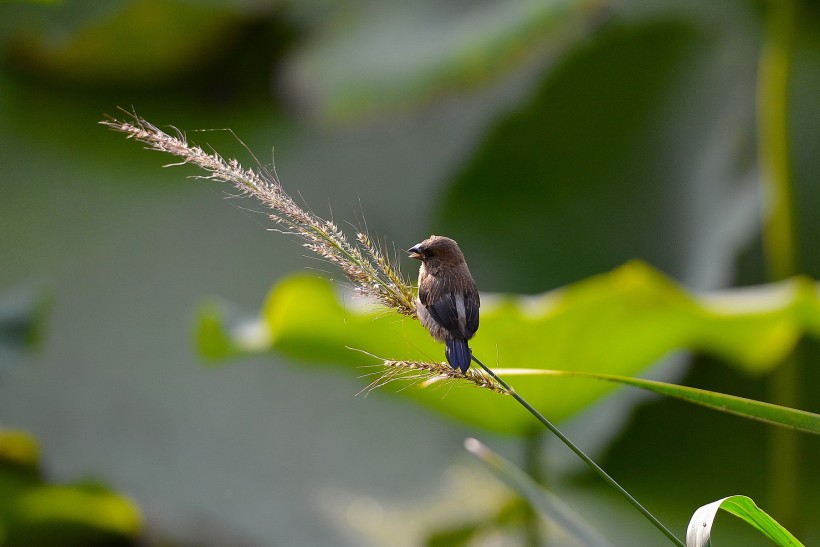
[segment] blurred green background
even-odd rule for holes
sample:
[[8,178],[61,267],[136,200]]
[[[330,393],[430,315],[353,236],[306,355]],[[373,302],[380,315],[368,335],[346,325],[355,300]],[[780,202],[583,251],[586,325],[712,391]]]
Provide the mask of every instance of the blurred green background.
[[[811,2],[673,0],[435,1],[57,1],[0,1],[0,325],[0,426],[25,431],[4,437],[8,447],[39,445],[39,458],[11,450],[1,487],[17,495],[33,485],[72,484],[74,493],[114,488],[118,510],[85,509],[40,520],[11,510],[0,524],[0,545],[67,542],[127,544],[136,537],[152,543],[196,545],[418,545],[428,541],[527,542],[533,536],[501,518],[512,494],[465,453],[461,442],[473,435],[537,475],[616,545],[660,545],[659,533],[550,438],[504,438],[448,420],[386,392],[353,397],[367,383],[357,375],[301,366],[273,353],[219,368],[204,367],[193,343],[193,322],[202,302],[217,295],[237,317],[253,315],[271,286],[293,272],[329,269],[272,228],[260,206],[213,182],[187,179],[193,168],[160,169],[173,159],[144,151],[96,123],[122,107],[250,165],[254,161],[225,128],[231,128],[265,164],[273,158],[284,186],[319,215],[358,225],[364,216],[369,232],[404,249],[435,232],[457,239],[483,292],[540,293],[642,259],[695,291],[766,282],[760,227],[768,203],[758,169],[755,100],[759,58],[771,10],[794,5],[788,120],[802,273],[819,276],[820,10]],[[694,508],[727,495],[745,493],[767,508],[766,426],[677,403],[620,392],[561,426],[680,536]],[[767,378],[751,377],[716,360],[680,352],[653,367],[653,376],[759,399],[767,399]],[[820,485],[811,465],[820,455],[817,439],[803,438],[802,514],[817,514]],[[815,342],[800,347],[805,367],[798,407],[819,412]],[[797,533],[807,545],[820,541],[817,519],[803,518]],[[744,546],[757,539],[726,522]],[[96,522],[78,513],[119,515]]]

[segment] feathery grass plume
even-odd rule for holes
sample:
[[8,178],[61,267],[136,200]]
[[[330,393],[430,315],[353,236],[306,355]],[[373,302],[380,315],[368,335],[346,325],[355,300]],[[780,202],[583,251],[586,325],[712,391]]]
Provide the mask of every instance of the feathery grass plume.
[[500,394],[511,395],[510,391],[501,385],[487,373],[480,369],[470,367],[464,374],[458,369],[453,369],[448,363],[441,363],[399,360],[388,360],[382,359],[380,365],[385,368],[378,378],[359,392],[366,393],[395,381],[408,381],[426,388],[440,381],[455,380],[466,380],[478,387],[488,389]]
[[416,317],[413,287],[402,274],[398,266],[390,261],[365,233],[357,232],[356,243],[351,243],[335,224],[299,207],[290,195],[285,192],[275,173],[257,162],[259,169],[245,168],[235,159],[225,160],[217,152],[207,153],[200,146],[189,144],[184,133],[174,128],[175,135],[168,134],[135,113],[122,110],[132,119],[128,121],[111,118],[100,123],[114,130],[125,133],[128,137],[147,145],[147,149],[169,153],[178,157],[183,161],[168,166],[190,164],[200,167],[211,174],[200,178],[228,182],[245,195],[254,196],[274,212],[268,212],[270,219],[302,238],[304,247],[337,266],[353,284],[357,293],[371,298],[403,315]]
[[[399,269],[366,233],[357,231],[355,243],[349,242],[344,234],[335,224],[299,207],[290,195],[285,192],[275,173],[258,163],[258,170],[242,167],[236,159],[226,160],[216,153],[205,152],[200,146],[190,144],[182,132],[174,128],[175,135],[168,134],[135,113],[125,111],[131,118],[130,122],[112,118],[100,123],[146,145],[148,149],[169,153],[181,158],[181,162],[169,165],[193,164],[211,173],[201,178],[228,182],[244,194],[256,197],[271,210],[269,217],[303,240],[303,246],[340,268],[353,285],[358,294],[371,298],[403,315],[417,318],[412,285],[408,282]],[[470,369],[464,374],[446,364],[381,359],[385,371],[362,391],[367,392],[397,380],[408,380],[417,382],[423,387],[445,380],[465,380],[477,386],[499,393],[510,394],[499,382],[482,370]]]

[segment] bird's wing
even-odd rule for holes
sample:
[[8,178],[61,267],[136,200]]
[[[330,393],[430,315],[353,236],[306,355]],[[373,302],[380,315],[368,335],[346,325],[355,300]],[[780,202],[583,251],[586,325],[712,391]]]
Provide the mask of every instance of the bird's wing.
[[431,300],[424,305],[430,314],[441,326],[454,335],[458,335],[462,330],[459,324],[458,313],[456,303],[452,293],[439,293],[437,297],[428,299]]
[[479,325],[479,315],[480,297],[476,289],[465,294],[466,329],[470,337],[472,337],[478,329]]
[[422,283],[419,287],[419,300],[435,321],[448,331],[458,331],[458,318],[457,311],[452,294],[441,290],[435,290],[435,284],[431,290],[430,284]]

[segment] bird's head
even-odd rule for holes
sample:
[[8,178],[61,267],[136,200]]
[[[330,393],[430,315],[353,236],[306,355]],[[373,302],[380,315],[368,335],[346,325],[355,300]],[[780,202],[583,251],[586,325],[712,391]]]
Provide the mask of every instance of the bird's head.
[[457,244],[454,240],[443,236],[436,236],[434,235],[407,250],[411,258],[419,259],[424,263],[430,266],[456,266],[464,262],[464,256]]

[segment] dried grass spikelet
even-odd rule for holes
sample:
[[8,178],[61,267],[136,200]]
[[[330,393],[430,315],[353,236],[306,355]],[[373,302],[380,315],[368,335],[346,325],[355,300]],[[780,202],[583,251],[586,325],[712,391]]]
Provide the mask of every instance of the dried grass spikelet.
[[257,162],[257,169],[242,167],[236,159],[226,160],[215,152],[208,153],[199,146],[190,144],[182,132],[174,128],[175,135],[168,134],[133,112],[124,111],[131,119],[127,121],[111,118],[100,123],[146,145],[148,149],[173,154],[182,160],[178,163],[169,165],[193,164],[210,173],[202,178],[227,182],[244,194],[254,196],[269,208],[268,216],[287,231],[295,234],[303,240],[303,246],[340,268],[347,278],[352,282],[357,293],[371,298],[403,315],[416,317],[413,287],[404,276],[395,262],[391,262],[366,233],[357,232],[355,243],[351,243],[335,224],[301,208],[283,188],[274,171]]
[[428,387],[443,381],[450,381],[465,380],[480,388],[488,389],[497,393],[509,395],[509,391],[502,386],[493,378],[483,370],[476,368],[469,368],[465,374],[446,363],[398,360],[388,360],[380,359],[379,367],[384,369],[378,373],[380,375],[359,393],[367,393],[393,382],[400,381],[409,382],[410,385],[417,385],[421,387]]

